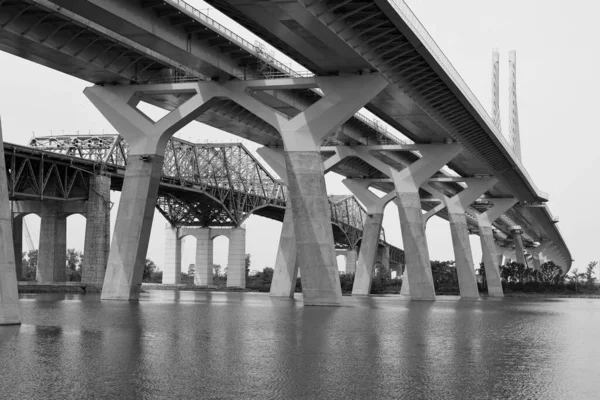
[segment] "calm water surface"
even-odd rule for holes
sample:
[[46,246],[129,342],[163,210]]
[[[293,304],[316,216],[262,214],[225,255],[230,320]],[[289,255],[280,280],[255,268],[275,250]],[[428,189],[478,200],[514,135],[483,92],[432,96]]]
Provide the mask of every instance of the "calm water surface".
[[140,303],[100,302],[98,295],[23,295],[21,302],[23,325],[19,327],[0,327],[0,399],[171,399],[319,398],[329,399],[600,399],[600,300],[576,299],[555,300],[527,299],[481,300],[472,303],[442,296],[436,303],[410,302],[397,297],[344,298],[345,306],[337,308],[303,307],[301,297],[291,300],[273,300],[264,294],[155,291],[145,294]]

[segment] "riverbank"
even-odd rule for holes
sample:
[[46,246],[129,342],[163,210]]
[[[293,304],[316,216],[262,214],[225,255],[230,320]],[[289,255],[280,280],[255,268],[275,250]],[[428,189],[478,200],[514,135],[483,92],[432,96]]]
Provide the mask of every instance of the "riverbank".
[[[97,293],[101,292],[101,286],[97,285],[84,284],[77,282],[55,283],[50,283],[44,284],[32,282],[19,282],[19,293],[78,293],[82,294],[89,293]],[[176,290],[183,291],[210,292],[262,292],[258,290],[220,287],[216,286],[197,286],[184,284],[176,285],[150,284],[143,283],[142,286],[142,291]],[[600,299],[600,295],[585,293],[574,293],[522,292],[505,292],[505,297],[550,298],[577,298]],[[454,295],[459,296],[458,292],[441,292],[436,295]],[[371,296],[390,295],[400,295],[396,292],[391,293],[373,294]],[[343,292],[343,296],[350,296],[351,292]],[[488,296],[485,294],[481,294],[483,298]]]

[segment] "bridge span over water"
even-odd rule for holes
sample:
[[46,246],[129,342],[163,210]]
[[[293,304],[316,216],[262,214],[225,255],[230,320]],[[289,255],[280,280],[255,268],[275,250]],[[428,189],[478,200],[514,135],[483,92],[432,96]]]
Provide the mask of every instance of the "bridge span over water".
[[[245,231],[240,229],[247,218],[253,214],[283,222],[289,189],[278,179],[274,178],[241,143],[197,144],[173,137],[167,144],[156,208],[169,223],[163,283],[180,284],[181,260],[181,238],[186,235],[215,237],[222,234],[236,240],[236,244],[231,244],[228,285],[232,287],[245,287],[245,276],[232,277],[240,274],[245,275],[244,254],[231,254],[236,246],[240,249],[245,248]],[[8,167],[9,197],[12,201],[15,238],[15,254],[21,254],[22,217],[30,213],[41,215],[43,231],[60,216],[49,212],[58,206],[62,220],[74,212],[90,217],[90,224],[100,224],[86,230],[85,250],[90,252],[83,264],[83,282],[102,285],[108,255],[106,251],[96,254],[96,248],[109,249],[107,233],[110,227],[108,219],[98,220],[94,202],[95,195],[101,194],[104,207],[111,207],[110,190],[121,191],[129,152],[128,144],[117,135],[88,136],[67,136],[39,137],[31,140],[29,147],[5,143],[5,156]],[[357,252],[360,247],[366,211],[353,196],[343,195],[329,195],[331,219],[337,253],[347,256],[347,272],[354,273]],[[66,224],[54,228],[53,234],[41,237],[38,273],[38,282],[62,282],[66,279],[64,270],[66,249]],[[212,285],[212,246],[209,239],[205,239],[205,248],[198,248],[197,254],[195,284],[200,285]],[[379,249],[381,261],[397,265],[405,263],[403,251],[385,242],[385,233],[381,231]],[[17,260],[17,277],[21,276],[20,260]],[[108,183],[101,187],[97,184],[98,180]]]
[[[403,0],[315,0],[244,2],[233,0],[207,0],[212,5],[306,68],[298,74],[266,51],[266,46],[253,44],[181,0],[95,0],[6,0],[0,4],[0,49],[95,84],[83,92],[131,146],[120,208],[102,296],[106,299],[136,299],[150,218],[149,211],[155,205],[167,138],[194,119],[266,146],[259,153],[288,184],[291,207],[286,211],[289,228],[282,233],[278,267],[272,295],[289,296],[298,266],[302,269],[304,304],[339,305],[341,298],[323,173],[331,170],[347,177],[345,183],[367,208],[362,249],[358,257],[354,294],[368,294],[384,206],[393,200],[398,206],[407,266],[404,288],[414,300],[431,300],[435,298],[424,231],[427,219],[436,213],[450,222],[462,297],[478,297],[468,234],[480,235],[490,295],[502,296],[497,259],[499,252],[515,252],[516,260],[525,263],[526,247],[533,256],[534,266],[539,266],[541,252],[568,271],[572,262],[570,252],[546,203],[549,196],[537,189],[523,166],[479,102]],[[155,123],[144,117],[136,106],[143,101],[172,111]],[[364,107],[388,125],[370,120],[358,111]],[[368,188],[376,188],[388,194],[379,199]]]

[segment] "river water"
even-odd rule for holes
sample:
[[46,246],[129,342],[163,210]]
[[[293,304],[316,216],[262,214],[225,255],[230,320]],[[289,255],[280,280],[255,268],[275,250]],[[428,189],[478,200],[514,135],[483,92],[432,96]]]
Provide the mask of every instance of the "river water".
[[300,295],[294,300],[271,300],[267,294],[155,291],[145,294],[139,303],[100,302],[97,295],[42,294],[21,296],[22,327],[0,327],[0,399],[270,399],[600,399],[600,299],[539,299],[508,298],[501,300],[460,301],[453,297],[439,297],[437,302],[410,302],[397,296],[362,298],[344,297],[344,307],[303,307]]

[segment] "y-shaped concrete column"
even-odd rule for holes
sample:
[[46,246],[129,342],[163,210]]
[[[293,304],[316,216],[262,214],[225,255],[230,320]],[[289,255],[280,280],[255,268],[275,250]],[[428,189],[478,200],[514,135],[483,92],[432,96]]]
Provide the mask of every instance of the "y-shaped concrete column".
[[395,185],[396,201],[399,212],[407,269],[407,275],[410,282],[410,294],[412,300],[435,300],[435,293],[433,282],[419,194],[419,187],[460,152],[461,146],[457,144],[433,144],[429,145],[394,145],[394,150],[418,151],[423,155],[420,159],[401,170],[397,170],[369,154],[370,149],[379,150],[384,150],[386,146],[357,146],[352,148],[337,146],[335,159],[329,162],[330,166],[348,156],[354,156],[358,157],[391,178]]
[[518,199],[506,198],[500,198],[498,199],[487,199],[493,204],[492,208],[482,213],[476,214],[479,227],[479,233],[481,244],[483,261],[489,296],[499,297],[503,297],[503,291],[499,269],[500,265],[498,261],[498,254],[501,260],[503,255],[500,251],[497,255],[497,247],[494,240],[492,223],[502,215],[516,203]]
[[17,280],[22,279],[24,274],[22,262],[23,242],[22,244],[23,230],[23,215],[17,215],[13,216],[12,223],[12,231],[14,244],[13,249],[14,247],[15,262],[16,276]]
[[[303,300],[305,305],[341,305],[342,298],[330,220],[330,213],[326,190],[320,145],[325,138],[333,132],[389,84],[379,73],[369,75],[302,79],[277,80],[261,82],[232,82],[224,85],[236,92],[234,100],[278,129],[283,139],[289,190],[289,200],[292,206],[298,265],[302,273]],[[262,104],[243,91],[300,88],[303,84],[306,88],[318,86],[324,93],[324,97],[290,120]]]
[[[429,210],[422,215],[423,226],[423,230],[426,231],[427,222],[436,214],[447,206],[442,202]],[[410,296],[410,287],[408,279],[407,268],[404,268],[402,274],[402,283],[401,288],[400,295],[405,296]]]
[[354,295],[370,295],[374,266],[376,261],[384,209],[387,204],[394,199],[396,193],[392,192],[381,198],[377,196],[369,190],[369,182],[351,179],[346,179],[342,181],[358,200],[367,208],[367,216],[364,223],[360,249],[356,265],[356,270],[352,293]]
[[[128,142],[129,150],[125,175],[101,298],[119,300],[135,300],[139,298],[139,294],[150,233],[162,170],[165,146],[169,138],[178,130],[196,118],[212,105],[207,100],[212,98],[219,92],[214,88],[202,94],[198,84],[182,84],[109,86],[97,86],[86,88],[83,92],[96,107]],[[188,100],[155,123],[143,114],[136,108],[143,95],[156,93],[186,95],[192,96]]]
[[181,284],[181,261],[182,241],[179,234],[179,229],[168,224],[165,226],[165,247],[163,271],[163,277],[162,284]]
[[245,259],[246,229],[239,227],[231,229],[229,236],[228,262],[227,271],[227,287],[238,288],[246,288],[246,282]]
[[15,268],[15,257],[13,245],[13,237],[11,223],[11,211],[7,178],[7,173],[5,163],[4,148],[2,136],[1,119],[0,121],[0,325],[20,324],[21,322],[18,300],[18,289]]
[[[297,252],[291,203],[288,198],[286,205],[278,249],[270,291],[270,297],[287,297],[292,298],[294,294],[298,273]],[[277,149],[262,147],[256,151],[263,159],[275,172],[287,186],[287,171],[283,149]]]
[[84,247],[84,258],[82,262],[82,282],[97,285],[101,285],[104,281],[110,247],[110,190],[111,178],[108,176],[97,175],[90,178],[90,186],[88,199],[87,203],[85,240]]
[[36,279],[39,283],[62,282],[66,282],[66,259],[67,245],[66,241],[67,227],[66,222],[67,214],[62,211],[62,207],[57,201],[47,200],[42,203],[39,252]]
[[541,255],[543,251],[547,249],[552,242],[548,241],[544,241],[535,248],[530,250],[531,255],[532,253],[533,269],[536,270],[540,270],[541,268]]
[[491,179],[465,179],[464,181],[468,186],[467,188],[450,198],[428,184],[424,185],[424,189],[428,191],[443,201],[447,208],[448,212],[456,265],[459,284],[460,296],[465,299],[475,299],[479,297],[477,282],[474,270],[474,263],[470,244],[468,228],[465,211],[474,201],[496,184],[497,180],[493,178]]
[[528,265],[526,259],[525,260],[524,247],[522,237],[523,232],[520,226],[516,226],[511,229],[511,234],[513,235],[515,248],[516,258],[516,262],[524,265],[527,269]]

